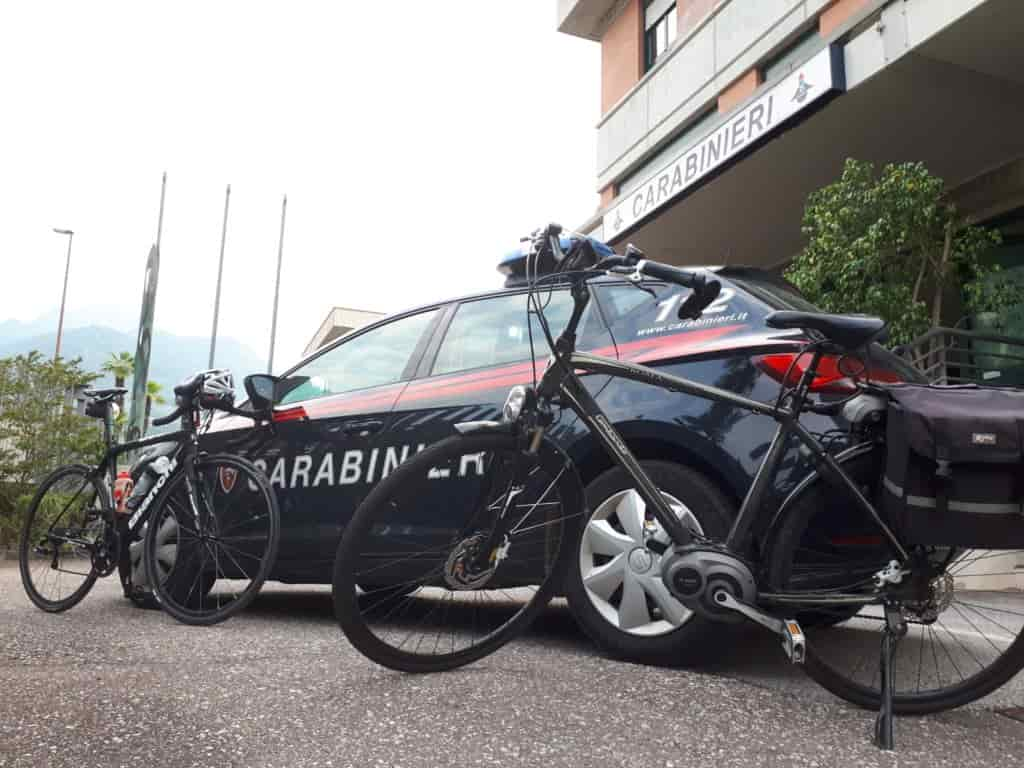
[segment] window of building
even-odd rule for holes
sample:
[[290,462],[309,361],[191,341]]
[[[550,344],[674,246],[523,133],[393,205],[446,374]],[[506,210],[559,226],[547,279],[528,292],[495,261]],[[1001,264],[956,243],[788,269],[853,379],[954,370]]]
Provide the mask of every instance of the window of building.
[[[465,302],[458,308],[439,350],[432,372],[435,375],[529,360],[531,355],[530,346],[530,334],[532,329],[534,349],[538,359],[543,360],[549,355],[549,350],[536,316],[529,314],[530,329],[527,325],[527,297],[524,293],[510,296]],[[541,295],[544,313],[553,335],[557,335],[565,326],[571,314],[573,302],[567,290],[554,290],[545,304]],[[587,327],[590,311],[589,306],[579,325],[580,347],[586,346]]]
[[678,26],[676,0],[647,0],[645,8],[645,71],[650,70],[656,62],[670,47],[676,38]]
[[818,32],[817,25],[807,30],[772,58],[765,62],[762,68],[765,83],[770,83],[781,79],[788,75],[795,69],[803,64],[826,45]]
[[438,310],[431,310],[396,320],[363,333],[326,351],[288,375],[288,385],[293,387],[279,400],[282,405],[401,381],[412,354],[427,328],[436,315]]

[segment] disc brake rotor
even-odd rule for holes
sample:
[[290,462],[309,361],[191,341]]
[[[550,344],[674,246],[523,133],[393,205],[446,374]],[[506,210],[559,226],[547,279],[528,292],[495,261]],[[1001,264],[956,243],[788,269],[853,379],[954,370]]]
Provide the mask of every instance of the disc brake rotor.
[[479,589],[490,580],[500,562],[500,558],[493,557],[488,559],[489,567],[483,570],[474,570],[473,563],[479,556],[480,548],[486,544],[487,534],[480,533],[465,539],[456,546],[447,559],[444,570],[444,579],[448,586],[456,590],[470,590]]

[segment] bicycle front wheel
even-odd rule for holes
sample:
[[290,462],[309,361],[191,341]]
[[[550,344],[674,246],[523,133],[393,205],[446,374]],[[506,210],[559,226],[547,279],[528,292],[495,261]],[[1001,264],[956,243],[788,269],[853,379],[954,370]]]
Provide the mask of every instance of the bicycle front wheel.
[[107,527],[102,515],[104,508],[108,508],[106,489],[92,474],[92,470],[84,465],[69,465],[55,470],[41,482],[27,509],[20,539],[19,563],[22,582],[27,595],[39,609],[53,613],[65,611],[80,602],[92,588],[98,576],[93,559],[94,548],[103,542],[107,534]]
[[228,455],[202,456],[194,462],[194,487],[186,471],[181,470],[174,474],[154,502],[154,508],[147,522],[144,556],[148,581],[161,608],[181,622],[194,625],[211,625],[225,620],[250,604],[269,575],[276,559],[280,533],[279,511],[274,494],[265,477],[253,464],[239,457]]
[[[897,644],[894,659],[894,708],[897,714],[926,714],[961,706],[994,691],[1024,667],[1024,579],[1017,570],[1024,559],[1022,550],[932,549],[922,553],[933,564],[934,574],[917,601],[902,604],[908,630]],[[863,514],[846,514],[826,484],[820,481],[783,520],[769,566],[772,588],[788,594],[873,591],[873,576],[898,556]],[[855,704],[872,709],[879,707],[881,686],[879,662],[884,616],[881,605],[810,610],[813,621],[805,621],[798,611],[807,639],[806,672],[826,689]]]
[[569,459],[546,441],[536,455],[527,453],[511,435],[484,434],[452,437],[420,452],[377,485],[358,509],[339,542],[334,568],[333,589],[336,615],[343,630],[356,649],[383,666],[406,672],[434,672],[460,667],[492,653],[520,633],[562,587],[574,536],[584,515],[584,502],[577,474]]

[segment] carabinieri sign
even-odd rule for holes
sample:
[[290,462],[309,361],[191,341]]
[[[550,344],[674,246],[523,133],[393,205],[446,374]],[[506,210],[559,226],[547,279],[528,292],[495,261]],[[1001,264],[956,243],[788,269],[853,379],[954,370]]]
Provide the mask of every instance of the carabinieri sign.
[[738,111],[713,130],[696,141],[607,212],[603,218],[603,234],[606,241],[616,237],[729,163],[764,139],[781,130],[785,124],[829,95],[845,90],[845,73],[842,46],[832,45],[820,52],[773,87]]

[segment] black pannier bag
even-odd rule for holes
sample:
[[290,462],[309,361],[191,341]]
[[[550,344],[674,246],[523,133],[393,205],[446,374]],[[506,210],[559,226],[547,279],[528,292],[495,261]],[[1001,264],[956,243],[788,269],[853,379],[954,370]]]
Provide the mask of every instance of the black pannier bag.
[[1024,391],[970,386],[901,385],[888,388],[891,399],[888,411],[886,469],[883,484],[886,510],[909,544],[1005,549],[1024,547],[1022,436],[1024,425]]

